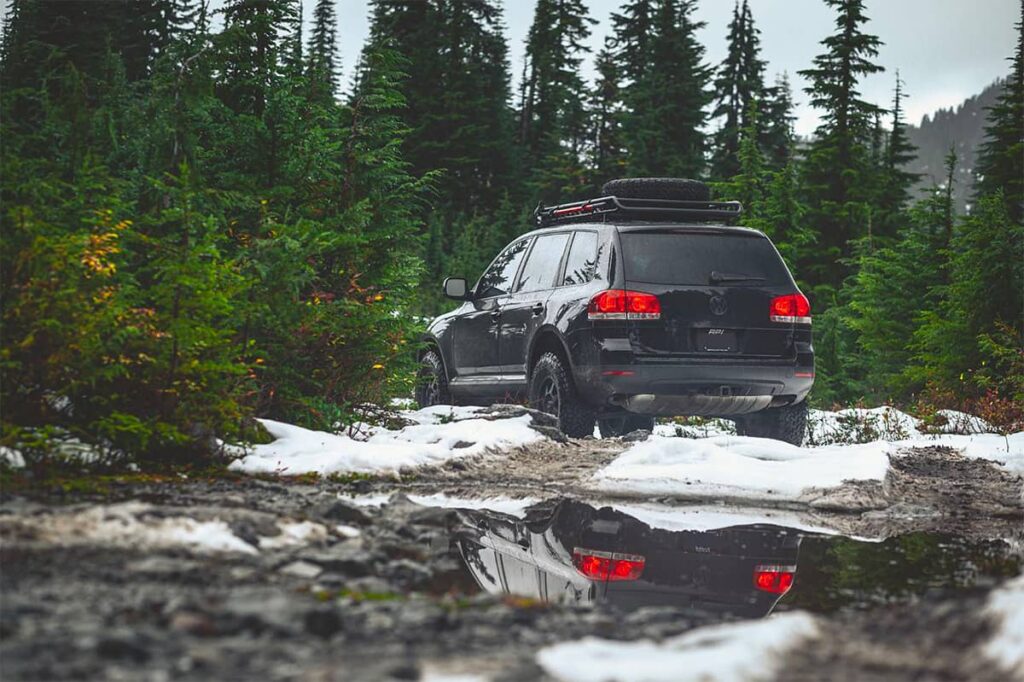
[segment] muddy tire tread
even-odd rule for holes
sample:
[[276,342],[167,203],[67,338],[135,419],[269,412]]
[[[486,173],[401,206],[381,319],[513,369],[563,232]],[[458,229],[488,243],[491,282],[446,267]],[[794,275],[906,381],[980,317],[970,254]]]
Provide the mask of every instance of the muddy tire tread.
[[[434,404],[453,404],[450,392],[448,388],[448,382],[443,362],[437,350],[432,349],[427,351],[422,357],[419,378],[423,377],[426,372],[431,372],[437,377],[439,390],[439,402]],[[426,386],[418,380],[415,390],[415,400],[420,409],[427,407]]]
[[530,406],[537,409],[539,404],[537,398],[544,378],[551,375],[557,383],[560,399],[560,414],[556,415],[558,420],[558,428],[569,438],[582,438],[593,434],[596,418],[595,412],[579,399],[573,380],[560,358],[554,353],[548,352],[541,356],[532,369],[529,391]]

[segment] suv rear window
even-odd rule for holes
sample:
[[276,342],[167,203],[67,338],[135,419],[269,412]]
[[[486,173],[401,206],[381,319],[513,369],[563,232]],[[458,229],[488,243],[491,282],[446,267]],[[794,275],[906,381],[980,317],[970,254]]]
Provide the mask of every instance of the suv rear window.
[[770,242],[765,237],[734,234],[679,232],[672,231],[642,232],[620,232],[623,254],[626,280],[633,282],[706,286],[712,283],[711,273],[716,272],[730,280],[722,282],[734,286],[785,285],[791,282],[788,270]]

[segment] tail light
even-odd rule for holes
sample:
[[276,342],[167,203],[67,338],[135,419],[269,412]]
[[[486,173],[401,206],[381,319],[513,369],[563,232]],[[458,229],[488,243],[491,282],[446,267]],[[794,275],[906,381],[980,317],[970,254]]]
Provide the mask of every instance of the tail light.
[[639,579],[645,566],[645,560],[643,556],[629,554],[606,552],[579,548],[575,548],[573,554],[573,564],[580,573],[589,579],[599,581],[630,581]]
[[757,565],[754,570],[754,586],[759,590],[770,593],[782,595],[788,592],[792,586],[797,566],[763,565]]
[[595,295],[590,301],[588,307],[588,320],[653,320],[660,319],[661,313],[661,306],[657,296],[644,292],[620,290],[606,290]]
[[807,324],[811,324],[810,307],[808,299],[800,293],[774,297],[770,305],[770,321],[777,322]]

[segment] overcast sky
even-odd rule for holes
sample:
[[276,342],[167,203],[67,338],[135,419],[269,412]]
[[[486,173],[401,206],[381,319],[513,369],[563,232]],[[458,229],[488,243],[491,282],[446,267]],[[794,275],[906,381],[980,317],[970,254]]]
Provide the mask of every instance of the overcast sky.
[[[883,105],[890,104],[897,67],[910,96],[906,103],[909,121],[917,124],[922,116],[937,109],[956,105],[1010,71],[1006,59],[1011,55],[1015,40],[1014,25],[1019,15],[1019,0],[867,0],[868,30],[879,36],[884,43],[877,60],[887,71],[870,77],[861,85],[865,98]],[[755,23],[761,32],[762,56],[767,60],[769,81],[784,70],[790,74],[797,101],[797,133],[805,135],[814,130],[817,120],[816,112],[806,104],[808,98],[801,90],[805,84],[795,72],[809,67],[813,58],[821,51],[820,41],[834,30],[834,13],[820,0],[750,0]],[[368,31],[367,0],[337,0],[342,62],[346,84]],[[706,47],[708,62],[717,64],[726,56],[726,32],[733,8],[733,0],[699,0],[696,18],[707,23],[698,36]],[[513,79],[517,80],[521,71],[524,41],[532,19],[535,0],[504,0]],[[597,22],[590,43],[596,53],[609,31],[609,15],[620,6],[622,0],[584,0]],[[588,78],[594,74],[589,59],[583,67]],[[315,0],[305,0],[307,21]]]

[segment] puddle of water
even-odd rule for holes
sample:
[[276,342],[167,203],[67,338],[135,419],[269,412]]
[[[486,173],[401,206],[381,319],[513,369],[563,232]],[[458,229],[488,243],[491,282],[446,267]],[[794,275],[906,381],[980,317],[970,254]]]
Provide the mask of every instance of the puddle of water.
[[668,606],[721,620],[764,617],[775,609],[797,608],[819,612],[905,600],[933,588],[964,588],[1021,573],[1021,561],[1003,541],[974,542],[935,533],[913,533],[879,542],[816,533],[772,523],[770,519],[708,530],[652,526],[637,517],[609,507],[598,508],[575,500],[561,499],[535,503],[516,516],[484,509],[459,509],[463,521],[453,540],[474,583],[483,591],[547,602],[588,605],[608,604],[626,611],[648,606]]

